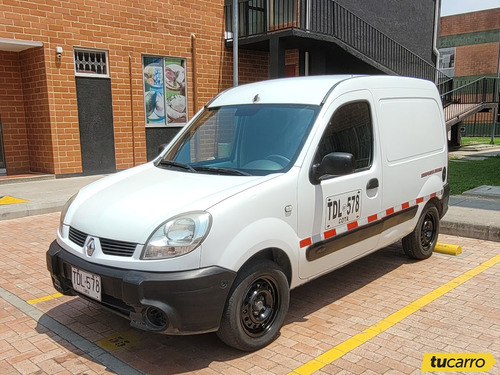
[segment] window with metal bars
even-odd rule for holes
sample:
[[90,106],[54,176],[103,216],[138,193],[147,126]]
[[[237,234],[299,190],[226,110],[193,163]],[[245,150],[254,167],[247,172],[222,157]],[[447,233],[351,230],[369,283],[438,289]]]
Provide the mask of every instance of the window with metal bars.
[[108,60],[108,55],[107,51],[75,48],[74,53],[75,74],[79,75],[99,77],[109,77]]

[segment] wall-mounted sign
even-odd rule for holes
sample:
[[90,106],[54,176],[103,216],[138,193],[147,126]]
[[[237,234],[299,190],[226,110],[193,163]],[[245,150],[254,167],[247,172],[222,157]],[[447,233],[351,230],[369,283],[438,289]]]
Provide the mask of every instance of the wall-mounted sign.
[[186,60],[179,58],[151,56],[143,56],[143,70],[144,92],[145,116],[146,126],[151,127],[174,126],[181,126],[185,125],[188,119],[186,92]]

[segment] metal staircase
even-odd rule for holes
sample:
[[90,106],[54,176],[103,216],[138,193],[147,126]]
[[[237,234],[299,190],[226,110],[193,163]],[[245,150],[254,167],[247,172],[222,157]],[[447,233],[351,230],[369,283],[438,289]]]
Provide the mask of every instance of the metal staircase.
[[452,126],[477,113],[486,109],[493,109],[499,105],[499,78],[484,77],[446,92],[441,92],[441,97],[444,109],[445,120],[448,132]]
[[[493,108],[499,105],[499,79],[485,77],[459,87],[454,87],[454,81],[428,62],[348,10],[333,0],[284,0],[273,2],[273,6],[268,9],[270,3],[264,0],[240,0],[238,4],[240,21],[239,28],[240,38],[249,39],[285,30],[291,30],[304,35],[323,35],[346,50],[353,55],[366,61],[385,73],[426,79],[435,82],[441,95],[447,129],[480,111]],[[232,41],[232,3],[225,5],[226,41]]]

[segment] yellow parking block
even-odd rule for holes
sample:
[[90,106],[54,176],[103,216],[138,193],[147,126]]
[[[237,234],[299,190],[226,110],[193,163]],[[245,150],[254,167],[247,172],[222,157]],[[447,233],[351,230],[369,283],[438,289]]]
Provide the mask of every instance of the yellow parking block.
[[21,199],[9,196],[0,196],[0,205],[14,204],[19,203],[25,203],[29,201],[27,200]]
[[458,255],[462,253],[462,249],[461,246],[457,245],[441,243],[438,242],[435,247],[434,251],[440,253],[451,255]]

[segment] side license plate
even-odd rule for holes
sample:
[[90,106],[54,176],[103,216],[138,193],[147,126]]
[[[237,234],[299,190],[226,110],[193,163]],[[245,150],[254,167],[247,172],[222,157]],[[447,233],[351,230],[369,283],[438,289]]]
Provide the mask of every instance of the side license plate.
[[328,197],[326,201],[325,224],[325,228],[328,229],[336,227],[359,219],[361,210],[361,190],[357,190],[339,195]]
[[72,282],[74,290],[82,294],[84,294],[101,302],[101,291],[102,287],[101,280],[100,276],[79,269],[75,267],[72,267]]

